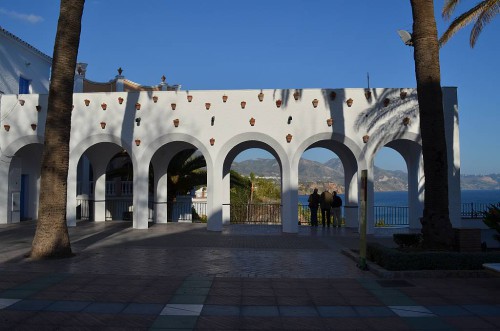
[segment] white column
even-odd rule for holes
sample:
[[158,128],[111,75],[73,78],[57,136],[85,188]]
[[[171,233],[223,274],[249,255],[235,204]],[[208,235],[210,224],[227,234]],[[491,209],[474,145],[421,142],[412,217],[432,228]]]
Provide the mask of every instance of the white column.
[[[67,191],[66,218],[67,226],[76,226],[76,213],[77,203],[76,199],[77,193],[77,170],[78,160],[73,160],[75,159],[70,157],[68,167],[67,187]],[[88,174],[87,176],[87,182],[88,180]],[[81,176],[84,178],[86,176]]]
[[[374,186],[373,177],[373,160],[369,162],[368,161],[369,165],[367,169],[368,170],[367,183],[367,212],[366,216],[367,228],[367,234],[373,234],[375,226],[374,204]],[[359,176],[358,181],[361,186],[361,179]],[[358,175],[361,176],[361,170]]]
[[140,164],[134,171],[134,181],[133,185],[134,189],[133,200],[133,228],[138,229],[148,229],[148,214],[149,210],[148,205],[148,186],[149,164]]
[[9,172],[10,164],[12,159],[4,157],[2,157],[0,161],[0,182],[3,183],[0,187],[0,224],[6,224],[10,223],[10,211],[11,209],[9,204],[10,198],[10,193],[9,189],[10,185],[9,176]]
[[408,205],[409,229],[420,229],[421,227],[420,219],[423,214],[423,186],[422,181],[424,180],[423,175],[423,163],[421,153],[412,153],[410,157],[408,157],[408,163],[407,167],[408,171]]
[[345,195],[343,204],[344,206],[344,210],[345,226],[351,228],[359,228],[359,219],[358,214],[359,208],[357,171],[352,167],[344,165],[345,185]]
[[222,213],[223,196],[224,196],[223,190],[222,169],[215,169],[215,172],[213,167],[207,164],[207,213],[208,219],[207,226],[207,230],[212,231],[222,231],[222,226],[223,222]]
[[230,217],[231,219],[230,210],[230,171],[226,172],[222,181],[223,193],[222,207],[223,215],[223,224],[230,224]]
[[93,164],[94,176],[94,222],[104,222],[106,219],[106,210],[105,206],[106,202],[106,173],[107,163],[102,163],[98,164]]
[[168,197],[167,184],[168,180],[167,169],[168,164],[155,171],[155,223],[167,223],[168,219],[168,207],[167,203]]
[[282,208],[281,213],[282,227],[282,231],[286,233],[298,233],[298,163],[297,166],[292,169],[282,169],[282,187],[281,200]]

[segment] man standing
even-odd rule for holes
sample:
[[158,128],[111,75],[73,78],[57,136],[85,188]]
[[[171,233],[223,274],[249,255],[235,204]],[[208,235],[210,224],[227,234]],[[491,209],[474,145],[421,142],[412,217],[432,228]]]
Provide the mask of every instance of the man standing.
[[341,218],[341,213],[342,199],[338,196],[336,191],[334,191],[333,194],[333,200],[332,204],[333,214],[333,226],[341,227],[342,223]]
[[309,196],[308,201],[311,214],[311,226],[318,226],[318,220],[317,213],[319,205],[320,199],[320,195],[318,194],[318,190],[319,189],[315,188],[312,194]]
[[327,190],[326,190],[320,194],[320,203],[322,219],[322,225],[324,228],[326,224],[329,228],[330,227],[331,219],[331,212],[330,212],[332,205],[333,201],[333,197],[331,193]]

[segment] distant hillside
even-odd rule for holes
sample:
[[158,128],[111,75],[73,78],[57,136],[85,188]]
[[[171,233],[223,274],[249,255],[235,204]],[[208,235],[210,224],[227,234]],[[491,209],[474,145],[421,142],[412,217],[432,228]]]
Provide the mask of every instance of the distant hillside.
[[[324,163],[314,161],[305,159],[301,159],[299,163],[299,192],[305,194],[309,192],[314,188],[336,190],[340,193],[344,193],[344,172],[341,160],[337,158],[333,158]],[[239,162],[233,162],[232,169],[247,177],[252,171],[256,176],[263,177],[280,178],[280,169],[278,163],[273,159],[256,159]],[[396,171],[386,170],[376,167],[374,169],[374,185],[375,191],[404,191],[408,189],[407,173],[402,171]],[[461,187],[465,190],[500,190],[500,174],[491,174],[489,175],[465,175],[461,177]]]

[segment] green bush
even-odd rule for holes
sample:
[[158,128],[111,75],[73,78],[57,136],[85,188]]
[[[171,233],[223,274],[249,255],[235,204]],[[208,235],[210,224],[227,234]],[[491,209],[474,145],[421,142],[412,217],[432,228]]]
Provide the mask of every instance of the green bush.
[[433,251],[405,252],[393,248],[389,248],[377,243],[369,243],[367,246],[367,259],[379,265],[387,270],[395,271],[412,270],[481,270],[484,263],[500,263],[500,252],[491,252],[463,253],[455,252]]
[[408,233],[410,234],[404,233],[406,234],[393,234],[393,239],[396,244],[401,248],[415,248],[420,247],[420,246],[422,242],[423,238],[421,233]]

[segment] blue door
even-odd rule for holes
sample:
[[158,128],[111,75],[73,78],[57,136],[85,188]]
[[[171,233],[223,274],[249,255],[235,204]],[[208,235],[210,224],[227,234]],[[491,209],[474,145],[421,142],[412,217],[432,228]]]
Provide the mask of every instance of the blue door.
[[20,220],[22,221],[27,219],[28,215],[28,211],[27,209],[29,205],[29,175],[25,174],[21,174],[21,182],[20,203]]

